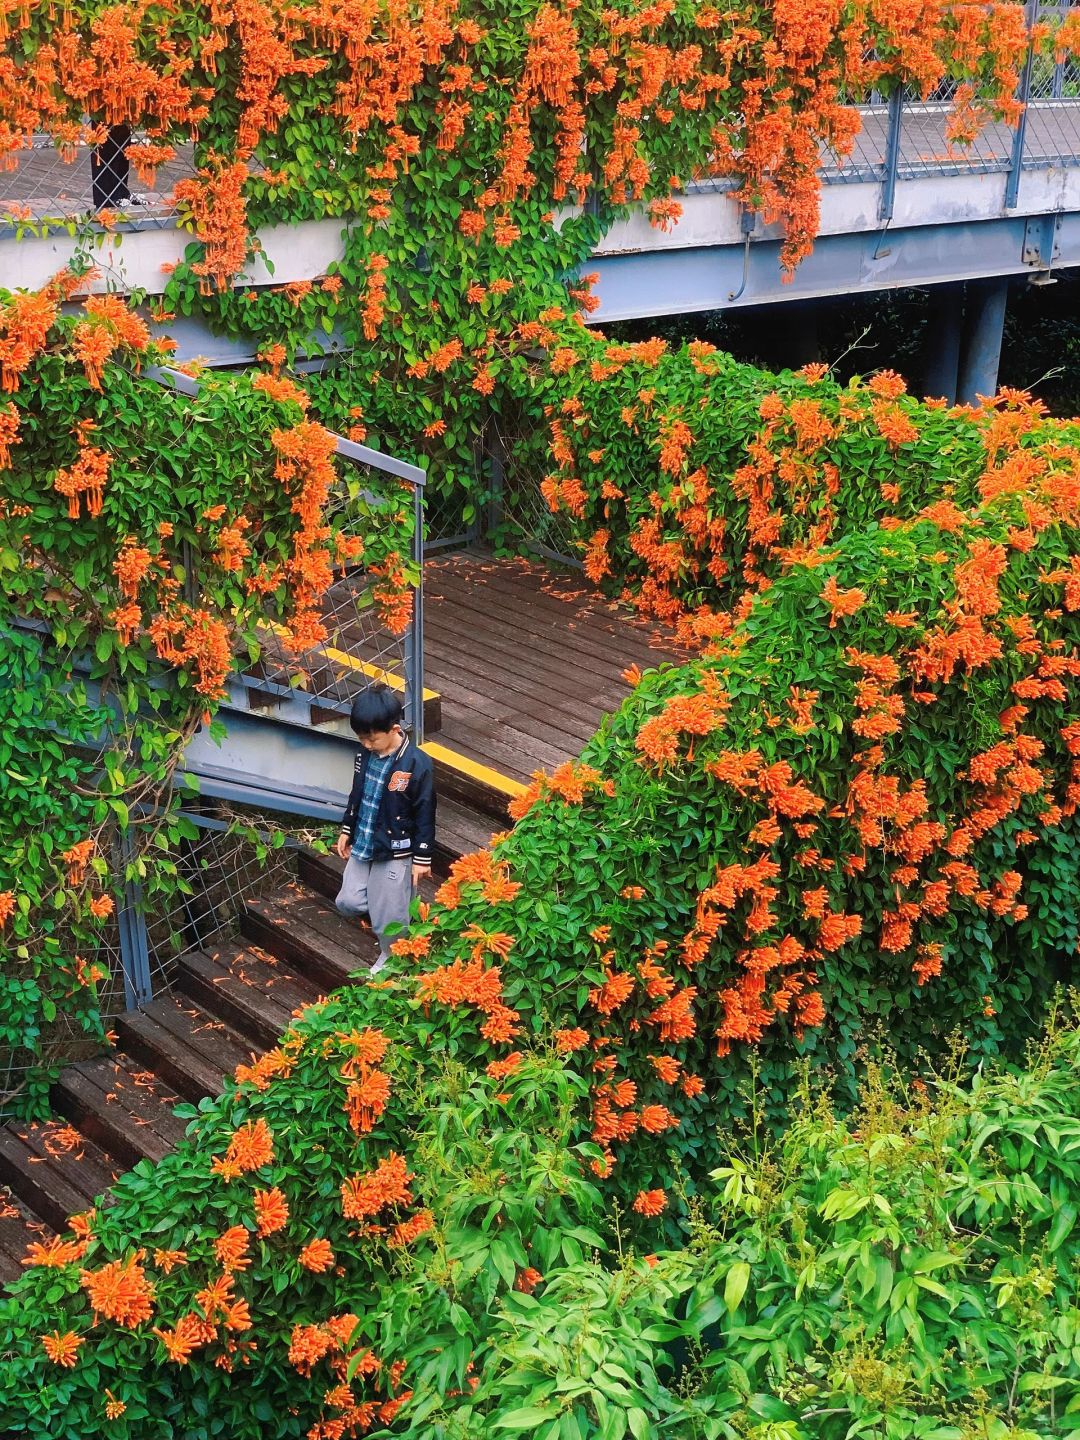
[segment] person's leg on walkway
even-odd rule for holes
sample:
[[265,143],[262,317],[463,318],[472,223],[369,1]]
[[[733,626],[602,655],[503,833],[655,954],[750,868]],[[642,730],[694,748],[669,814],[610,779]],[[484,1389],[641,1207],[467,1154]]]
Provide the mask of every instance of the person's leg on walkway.
[[342,884],[334,904],[339,912],[350,917],[366,915],[369,907],[368,890],[371,862],[361,861],[350,856],[343,873]]
[[[412,873],[411,858],[372,863],[367,880],[368,908],[372,926],[379,940],[379,955],[374,970],[381,969],[387,958],[389,945],[406,933],[412,896]],[[392,924],[404,926],[391,937],[385,937],[385,929]]]

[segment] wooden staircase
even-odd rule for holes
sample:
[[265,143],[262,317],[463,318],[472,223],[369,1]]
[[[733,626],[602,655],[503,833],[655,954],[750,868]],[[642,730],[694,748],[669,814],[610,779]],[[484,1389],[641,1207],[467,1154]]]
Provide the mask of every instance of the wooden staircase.
[[[295,1012],[329,991],[363,978],[376,956],[374,937],[333,908],[343,866],[336,857],[306,853],[300,856],[298,879],[269,897],[249,902],[239,918],[238,933],[225,941],[180,957],[173,990],[114,1020],[116,1047],[110,1054],[66,1067],[51,1092],[55,1119],[33,1124],[10,1123],[0,1129],[0,1283],[6,1284],[21,1273],[28,1242],[45,1240],[66,1227],[67,1217],[108,1201],[107,1190],[121,1173],[143,1159],[159,1161],[182,1139],[187,1123],[172,1112],[175,1105],[220,1093],[225,1075],[274,1045]],[[490,796],[484,813],[440,795],[435,877],[420,888],[429,900],[452,859],[486,845],[494,827],[495,797]]]

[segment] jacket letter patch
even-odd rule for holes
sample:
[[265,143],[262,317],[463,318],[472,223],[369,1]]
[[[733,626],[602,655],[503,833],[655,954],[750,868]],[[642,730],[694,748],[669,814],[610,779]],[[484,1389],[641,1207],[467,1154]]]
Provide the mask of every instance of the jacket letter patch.
[[394,771],[389,779],[387,788],[391,792],[402,792],[407,790],[409,782],[411,778],[411,772],[407,771]]

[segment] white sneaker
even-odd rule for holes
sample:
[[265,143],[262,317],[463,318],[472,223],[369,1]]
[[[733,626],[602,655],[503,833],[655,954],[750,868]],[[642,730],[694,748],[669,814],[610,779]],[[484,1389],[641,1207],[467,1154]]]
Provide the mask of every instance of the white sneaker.
[[372,976],[379,974],[386,966],[388,957],[384,955],[380,955],[369,971],[369,975]]

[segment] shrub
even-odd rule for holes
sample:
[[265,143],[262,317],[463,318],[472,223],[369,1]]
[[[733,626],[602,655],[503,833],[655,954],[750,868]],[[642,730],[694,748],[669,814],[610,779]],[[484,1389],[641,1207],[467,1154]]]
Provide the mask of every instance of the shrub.
[[1080,1049],[1076,1030],[1054,1035],[1022,1069],[986,1071],[968,1088],[947,1082],[911,1089],[872,1072],[851,1119],[839,1121],[804,1088],[792,1104],[792,1124],[780,1145],[729,1154],[697,1208],[687,1249],[553,1274],[533,1296],[507,1295],[483,1353],[483,1381],[461,1433],[484,1437],[529,1432],[544,1440],[570,1435],[672,1434],[686,1440],[720,1436],[773,1440],[844,1440],[854,1434],[964,1440],[1076,1435],[1080,1427],[1080,1382],[1076,1149],[1080,1138]]
[[169,784],[187,743],[213,711],[236,659],[258,656],[261,621],[279,621],[300,650],[320,638],[322,593],[345,556],[389,572],[376,589],[389,625],[397,625],[411,601],[410,577],[398,562],[410,545],[412,520],[407,506],[370,507],[364,536],[344,536],[323,518],[335,475],[332,437],[304,416],[304,393],[274,376],[208,378],[196,397],[183,396],[139,373],[139,366],[162,359],[141,319],[114,295],[91,297],[70,316],[60,310],[77,282],[67,275],[37,296],[0,296],[0,353],[7,355],[0,413],[0,718],[0,1015],[0,1114],[43,1115],[56,1065],[105,1040],[97,993],[109,967],[110,927],[128,881],[138,881],[151,913],[167,912],[181,885],[175,862],[176,843],[192,836]]
[[1063,469],[1063,451],[1076,455],[1080,437],[1076,424],[1044,421],[1045,406],[1020,392],[1004,392],[977,408],[914,401],[900,377],[888,371],[840,387],[822,364],[776,375],[742,363],[700,341],[669,349],[663,340],[613,345],[592,334],[577,342],[575,366],[538,375],[537,396],[545,401],[554,467],[541,486],[548,505],[574,532],[589,578],[622,593],[646,613],[680,627],[690,642],[719,624],[715,611],[733,608],[747,590],[766,586],[796,558],[874,520],[887,526],[936,506],[966,508],[1023,474],[1032,479]]

